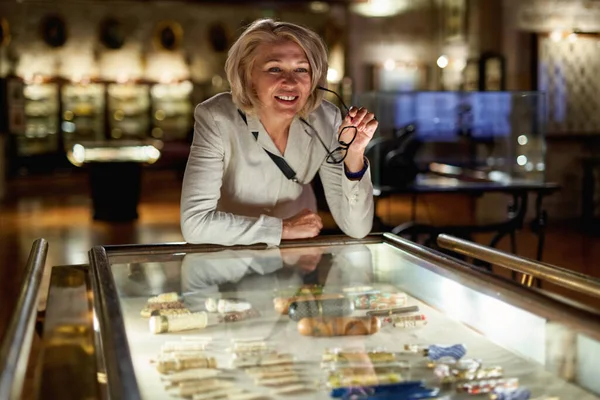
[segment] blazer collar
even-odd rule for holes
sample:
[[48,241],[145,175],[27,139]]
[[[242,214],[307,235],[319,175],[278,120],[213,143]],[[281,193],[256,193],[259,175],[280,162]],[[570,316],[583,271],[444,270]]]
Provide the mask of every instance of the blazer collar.
[[314,130],[304,122],[298,117],[295,117],[291,125],[287,144],[284,156],[279,152],[271,138],[258,118],[253,115],[247,115],[248,128],[253,135],[255,135],[257,142],[265,149],[277,155],[284,157],[290,166],[295,169],[305,163],[314,139]]

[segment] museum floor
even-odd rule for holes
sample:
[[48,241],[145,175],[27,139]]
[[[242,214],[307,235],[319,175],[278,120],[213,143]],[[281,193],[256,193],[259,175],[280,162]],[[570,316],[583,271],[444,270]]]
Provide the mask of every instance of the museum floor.
[[[50,177],[25,177],[8,183],[8,197],[0,207],[0,340],[12,312],[22,283],[23,271],[32,242],[41,236],[50,243],[46,267],[87,262],[87,251],[95,244],[110,244],[174,242],[183,240],[179,229],[179,203],[180,175],[171,171],[153,171],[144,175],[142,201],[139,208],[140,218],[134,223],[108,223],[92,221],[87,176],[81,173]],[[556,265],[600,277],[600,269],[596,266],[600,260],[600,238],[585,236],[574,228],[550,224],[545,248],[544,261]],[[429,198],[427,207],[421,207],[417,215],[419,219],[432,220],[441,223],[449,219],[469,218],[470,202],[459,197],[447,198]],[[379,204],[378,213],[386,222],[402,223],[410,218],[410,199],[399,197]],[[518,242],[519,255],[533,258],[535,254],[535,236],[526,230],[519,233]],[[508,249],[508,243],[502,242],[499,248]],[[47,289],[47,279],[42,288],[44,293]],[[487,242],[486,237],[478,237],[482,242]]]

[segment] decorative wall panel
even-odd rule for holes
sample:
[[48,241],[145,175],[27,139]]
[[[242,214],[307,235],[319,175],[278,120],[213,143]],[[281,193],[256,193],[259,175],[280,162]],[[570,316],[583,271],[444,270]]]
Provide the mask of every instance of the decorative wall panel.
[[539,90],[547,93],[548,134],[600,134],[600,88],[600,37],[579,35],[569,36],[557,41],[547,37],[539,37]]

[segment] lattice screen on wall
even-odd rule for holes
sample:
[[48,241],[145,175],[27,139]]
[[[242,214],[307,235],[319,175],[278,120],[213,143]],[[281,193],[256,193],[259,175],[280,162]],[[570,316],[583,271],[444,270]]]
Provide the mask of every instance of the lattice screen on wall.
[[548,121],[547,131],[550,135],[554,133],[575,134],[600,134],[600,37],[576,35],[556,41],[548,37],[539,37],[539,90],[547,93]]

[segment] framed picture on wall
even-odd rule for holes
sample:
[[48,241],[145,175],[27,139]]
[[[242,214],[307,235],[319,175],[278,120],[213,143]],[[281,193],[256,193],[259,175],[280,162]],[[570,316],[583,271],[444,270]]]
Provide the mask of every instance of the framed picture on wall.
[[43,18],[40,25],[40,34],[44,42],[49,46],[53,48],[58,48],[63,46],[67,41],[68,37],[68,33],[66,21],[61,15],[51,14]]
[[181,48],[183,40],[183,28],[178,22],[172,21],[161,21],[156,25],[154,33],[153,42],[156,49],[168,51],[176,51]]
[[99,40],[107,49],[114,50],[122,48],[125,42],[125,37],[124,26],[119,20],[115,18],[110,17],[101,21],[99,28]]

